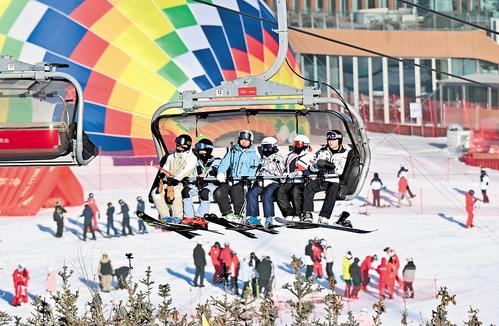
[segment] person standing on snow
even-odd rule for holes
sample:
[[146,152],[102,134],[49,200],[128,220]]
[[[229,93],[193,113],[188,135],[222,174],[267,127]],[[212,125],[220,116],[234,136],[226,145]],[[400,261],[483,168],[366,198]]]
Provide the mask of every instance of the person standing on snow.
[[489,203],[489,199],[486,192],[489,186],[489,181],[490,181],[489,177],[486,172],[484,168],[482,166],[480,173],[480,185],[483,197],[483,202],[485,203]]
[[215,284],[219,282],[222,276],[222,264],[220,256],[221,251],[220,244],[219,242],[215,242],[213,246],[210,248],[209,255],[211,257],[212,263],[213,266],[215,271],[213,275],[212,282],[212,284]]
[[323,275],[323,270],[322,263],[321,259],[322,259],[323,248],[319,240],[315,240],[312,246],[312,250],[313,266],[314,271],[317,276],[317,278],[321,279]]
[[317,153],[315,161],[309,168],[312,173],[329,174],[335,174],[339,177],[332,177],[324,178],[320,176],[314,180],[307,183],[304,192],[304,199],[303,212],[301,220],[305,222],[313,222],[313,218],[312,213],[314,209],[314,197],[317,192],[325,191],[326,195],[319,216],[318,223],[323,223],[328,224],[334,208],[340,186],[340,178],[344,171],[346,165],[352,154],[350,146],[343,143],[343,134],[338,130],[331,130],[326,133],[327,145],[320,149]]
[[231,293],[234,295],[239,295],[238,286],[238,279],[240,267],[240,262],[236,252],[232,250],[231,255],[232,257],[230,265],[230,275],[231,275],[230,279],[230,283]]
[[373,195],[373,206],[380,207],[380,192],[383,187],[383,184],[380,178],[379,179],[379,175],[376,171],[376,173],[374,173],[374,176],[370,183]]
[[389,273],[387,265],[386,258],[382,257],[380,265],[376,268],[376,270],[379,276],[378,280],[379,294],[380,299],[384,299],[385,288],[387,287],[388,277],[389,279]]
[[52,267],[49,267],[47,273],[47,275],[45,283],[45,289],[48,294],[55,294],[56,290],[56,274],[57,274]]
[[326,262],[326,271],[327,279],[330,280],[335,280],[335,278],[333,270],[333,265],[334,255],[332,247],[328,241],[325,242],[324,254],[324,258]]
[[53,215],[53,218],[57,225],[57,229],[55,237],[59,237],[58,238],[62,237],[63,233],[64,223],[64,218],[63,214],[67,212],[65,208],[63,208],[61,201],[57,201]]
[[[402,164],[401,162],[399,171],[397,173],[397,178],[405,177],[407,179],[408,170],[403,163]],[[411,198],[414,198],[415,196],[410,189],[409,185],[408,183],[406,189],[408,193]]]
[[359,265],[358,266],[360,259],[357,257],[355,257],[352,264],[350,265],[349,270],[353,287],[351,293],[351,298],[354,299],[358,299],[358,293],[361,287],[362,282],[362,278]]
[[[258,198],[261,196],[263,206],[265,221],[265,227],[271,227],[273,224],[273,219],[275,215],[274,202],[274,196],[280,185],[278,180],[267,180],[256,180],[253,185],[249,190],[247,194],[247,201],[246,214],[248,223],[254,225],[261,225],[259,217],[259,205]],[[261,166],[258,175],[263,177],[282,176],[284,168],[284,159],[282,155],[278,153],[278,145],[276,137],[265,137],[262,141],[260,146],[262,155]]]
[[[239,134],[237,144],[232,146],[220,163],[218,170],[217,179],[221,184],[214,192],[213,196],[215,201],[218,205],[223,218],[230,220],[237,220],[243,208],[245,199],[244,191],[245,181],[240,181],[234,182],[231,186],[227,182],[227,178],[255,177],[260,164],[260,158],[257,153],[255,146],[253,145],[254,137],[252,132],[248,130],[242,130]],[[234,205],[232,210],[231,202]]]
[[220,259],[222,263],[222,276],[224,280],[224,287],[228,287],[229,283],[230,269],[232,261],[232,250],[230,247],[229,241],[228,243],[227,240],[224,244],[224,248],[221,250],[220,255]]
[[251,252],[249,261],[249,265],[254,269],[254,271],[251,282],[252,289],[253,293],[253,297],[255,298],[259,295],[258,286],[258,273],[256,272],[258,268],[260,261],[260,260],[256,255],[254,252]]
[[305,256],[304,263],[306,266],[306,270],[305,279],[308,281],[312,275],[313,271],[314,264],[313,257],[313,248],[314,240],[310,239],[309,239],[307,244],[305,248]]
[[360,269],[360,270],[362,277],[362,289],[365,290],[370,282],[370,279],[369,270],[374,270],[374,268],[372,265],[373,262],[377,260],[377,255],[375,254],[371,256],[366,256],[366,257],[361,264]]
[[128,234],[133,236],[133,232],[130,223],[129,208],[127,204],[121,199],[119,201],[121,211],[117,214],[121,214],[123,215],[122,222],[122,236],[127,236],[126,229],[128,229]]
[[474,206],[477,200],[474,196],[474,192],[473,190],[469,190],[469,191],[466,195],[465,200],[466,198],[466,211],[468,216],[467,219],[466,224],[466,228],[470,228],[474,226],[473,224],[474,214]]
[[112,265],[107,253],[104,253],[99,263],[98,273],[100,282],[100,287],[103,292],[110,292],[112,285],[112,283],[114,272]]
[[407,260],[407,264],[404,266],[402,274],[403,276],[403,281],[404,283],[403,288],[406,298],[414,298],[414,293],[413,284],[415,277],[416,267],[414,263],[412,258],[411,258]]
[[397,287],[402,288],[402,281],[398,275],[398,272],[400,268],[400,261],[394,249],[388,247],[383,250],[389,255],[388,263],[391,263],[392,265],[394,279],[397,283]]
[[[171,173],[174,177],[167,177],[167,183],[168,187],[173,187],[173,194],[170,194],[168,204],[173,205],[173,217],[170,219],[166,219],[167,222],[173,222],[175,223],[182,219],[183,215],[183,208],[182,191],[184,187],[181,181],[192,176],[196,167],[197,161],[196,157],[191,149],[192,143],[192,138],[186,134],[182,134],[175,138],[176,147],[174,152],[167,156],[165,164],[163,166],[164,169]],[[162,214],[170,214],[169,209]]]
[[343,260],[342,266],[343,274],[343,278],[345,282],[345,288],[344,295],[346,298],[350,298],[351,296],[350,290],[352,282],[350,272],[350,267],[352,259],[352,255],[351,251],[348,251],[344,257]]
[[[194,287],[204,287],[204,278],[206,262],[205,252],[200,241],[199,240],[196,246],[193,251],[193,255],[194,263],[196,269],[195,272],[195,276],[193,282]],[[200,280],[199,285],[198,284],[198,279]]]
[[284,218],[290,220],[294,217],[298,218],[302,214],[303,206],[303,197],[304,185],[303,174],[313,162],[315,155],[311,146],[310,145],[310,139],[304,135],[297,135],[294,140],[294,146],[292,151],[287,156],[284,164],[285,168],[284,172],[289,176],[285,183],[281,185],[277,191],[277,201],[279,208],[282,213]]
[[93,212],[91,208],[90,207],[88,202],[85,202],[84,210],[80,216],[84,218],[83,229],[83,241],[86,241],[87,230],[90,230],[92,234],[92,240],[96,240],[95,232],[93,227],[92,226],[92,220]]
[[91,209],[93,214],[92,217],[93,230],[98,232],[99,230],[97,220],[98,217],[100,220],[100,212],[98,207],[94,198],[94,194],[93,193],[89,193],[89,195],[87,201]]
[[408,193],[407,195],[408,183],[407,179],[405,176],[401,176],[398,181],[398,190],[397,203],[397,207],[400,207],[401,203],[401,200],[405,197],[408,203],[408,206],[412,206],[412,203],[410,199]]
[[[139,196],[135,199],[137,200],[136,215],[137,213],[138,212],[144,212],[145,210],[145,203],[141,196]],[[138,220],[138,232],[143,234],[148,232],[147,231],[146,226],[144,220],[143,221],[140,217]]]
[[28,293],[28,282],[30,278],[28,271],[23,264],[19,264],[13,274],[14,294],[12,305],[17,306],[27,303],[29,298]]
[[110,236],[110,230],[111,228],[114,232],[114,236],[118,236],[118,234],[117,230],[114,226],[114,216],[115,208],[111,202],[108,202],[107,205],[106,216],[107,214],[107,236]]
[[[221,159],[213,157],[212,154],[214,147],[213,142],[207,138],[201,140],[195,145],[194,152],[197,158],[197,164],[194,170],[194,174],[193,176],[197,178],[195,185],[187,185],[182,189],[183,209],[184,218],[204,218],[205,214],[210,214],[210,198],[217,187],[214,183],[208,183],[203,181],[203,179],[210,176],[212,177],[216,177],[218,169]],[[194,209],[192,197],[197,196],[199,196],[200,204],[196,212]]]
[[386,271],[387,275],[386,282],[386,287],[388,291],[389,299],[393,299],[394,297],[394,292],[395,282],[397,278],[398,278],[396,269],[393,260],[390,258],[386,264]]
[[243,283],[243,288],[241,293],[241,297],[244,297],[245,293],[249,287],[250,290],[251,288],[251,282],[256,272],[255,268],[252,266],[250,266],[249,259],[245,258],[244,257],[242,263],[241,261],[239,278]]
[[273,277],[273,265],[271,261],[269,256],[264,256],[258,266],[257,271],[259,275],[258,282],[260,293],[264,292],[264,298],[268,298],[271,294],[272,290],[271,288]]

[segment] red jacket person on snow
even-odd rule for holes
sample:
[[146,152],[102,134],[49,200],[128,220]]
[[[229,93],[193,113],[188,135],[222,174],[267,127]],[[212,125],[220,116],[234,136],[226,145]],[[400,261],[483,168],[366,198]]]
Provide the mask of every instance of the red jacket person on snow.
[[100,219],[100,212],[96,203],[93,193],[89,193],[89,197],[88,197],[87,201],[93,213],[92,218],[92,223],[94,231],[99,231],[98,226],[97,219],[97,215],[98,215]]
[[322,246],[318,240],[315,240],[312,246],[313,260],[314,263],[313,268],[318,278],[322,278],[323,274],[323,271],[321,259],[323,251],[323,247]]
[[474,197],[474,192],[473,190],[469,190],[469,191],[466,195],[466,209],[468,217],[467,219],[466,226],[468,228],[474,227],[473,223],[474,213],[473,215],[474,205],[477,201]]
[[377,261],[377,255],[375,254],[371,256],[366,256],[366,257],[361,264],[360,269],[362,277],[362,289],[366,289],[367,285],[370,283],[370,279],[369,270],[374,270],[374,268],[372,265],[373,261]]
[[13,306],[18,306],[28,302],[28,289],[29,273],[27,269],[21,264],[19,264],[18,268],[14,271],[13,276],[14,291],[14,295],[12,303]]
[[224,279],[224,286],[230,285],[229,284],[230,268],[232,261],[232,250],[230,247],[228,242],[224,242],[224,247],[221,251],[220,254],[220,258],[222,265],[222,275]]
[[212,283],[214,284],[220,281],[220,279],[222,275],[222,264],[220,256],[221,251],[220,244],[219,242],[215,242],[215,243],[211,248],[209,252],[209,256],[211,257],[212,262],[215,272],[213,275]]

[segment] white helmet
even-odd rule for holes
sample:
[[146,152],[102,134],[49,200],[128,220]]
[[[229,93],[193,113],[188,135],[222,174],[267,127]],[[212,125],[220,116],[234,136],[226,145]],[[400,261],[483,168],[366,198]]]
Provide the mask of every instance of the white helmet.
[[262,151],[268,153],[274,153],[278,152],[278,143],[276,138],[274,137],[266,137],[262,140],[261,145]]
[[305,135],[300,134],[296,136],[294,140],[294,144],[295,148],[305,148],[309,146],[310,144],[310,138]]

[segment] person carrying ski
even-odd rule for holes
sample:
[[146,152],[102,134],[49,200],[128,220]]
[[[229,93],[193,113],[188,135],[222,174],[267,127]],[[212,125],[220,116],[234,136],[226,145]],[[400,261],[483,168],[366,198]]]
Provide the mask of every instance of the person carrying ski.
[[[223,218],[230,220],[237,220],[242,212],[245,200],[244,181],[240,181],[236,182],[231,185],[227,182],[230,178],[253,177],[256,175],[260,164],[260,159],[253,144],[253,133],[248,130],[243,130],[239,132],[238,143],[232,146],[220,163],[218,170],[217,178],[221,184],[217,188],[214,192],[213,196],[215,201],[218,205]],[[234,208],[232,211],[231,202]]]
[[375,254],[373,255],[366,256],[360,266],[360,270],[362,277],[362,289],[365,290],[370,282],[370,276],[369,272],[370,270],[374,270],[374,268],[372,265],[373,262],[377,260],[377,255]]
[[372,190],[373,196],[373,206],[380,207],[380,192],[383,187],[383,184],[380,178],[378,173],[374,173],[374,176],[370,184]]
[[[183,218],[183,206],[182,191],[184,187],[182,183],[183,180],[192,176],[196,167],[197,159],[192,150],[191,151],[192,139],[188,134],[180,134],[175,140],[176,147],[174,152],[168,156],[162,168],[173,174],[167,177],[167,186],[173,188],[173,194],[167,195],[169,202],[167,203],[173,206],[173,219],[166,219],[167,222],[177,222]],[[169,216],[170,211],[166,210],[163,214],[168,214]]]
[[240,262],[236,252],[232,250],[231,254],[230,273],[230,283],[231,293],[234,295],[239,295],[238,286],[238,279],[240,267]]
[[[195,146],[193,151],[197,159],[197,164],[194,170],[193,176],[197,178],[195,184],[186,185],[182,190],[183,206],[183,211],[184,219],[195,218],[204,218],[204,216],[210,212],[210,198],[217,187],[214,183],[208,183],[203,181],[204,178],[209,177],[216,177],[221,159],[213,157],[212,154],[214,147],[213,142],[206,138],[200,140]],[[200,204],[196,212],[194,209],[192,197],[199,196]]]
[[483,197],[483,202],[485,203],[489,203],[489,199],[486,192],[489,186],[490,179],[486,172],[484,168],[482,166],[480,173],[480,184],[481,190]]
[[93,227],[92,226],[92,220],[93,212],[91,208],[90,207],[88,202],[85,202],[84,210],[80,216],[84,218],[83,229],[83,241],[86,241],[87,230],[90,230],[92,234],[92,240],[96,240],[95,232]]
[[61,201],[57,201],[54,211],[53,215],[53,219],[56,223],[57,225],[57,229],[55,237],[59,237],[58,238],[62,237],[63,233],[64,223],[64,218],[63,214],[67,212],[65,208],[62,205]]
[[228,287],[229,283],[230,269],[232,261],[232,250],[228,242],[224,242],[224,248],[221,250],[220,255],[220,259],[222,263],[222,276],[224,280],[224,287]]
[[13,274],[14,294],[12,304],[14,306],[18,306],[27,303],[29,298],[28,293],[28,282],[30,278],[28,271],[23,264],[19,264],[15,271],[14,270]]
[[113,270],[112,264],[109,258],[107,253],[104,253],[99,263],[98,273],[100,282],[100,287],[103,292],[110,292],[112,286],[112,282],[114,273],[114,268]]
[[[257,179],[247,193],[247,203],[246,214],[248,223],[254,225],[261,225],[259,217],[259,203],[258,199],[261,195],[263,206],[265,221],[265,227],[269,227],[273,225],[273,219],[275,214],[274,205],[274,195],[280,185],[278,180],[259,180]],[[284,164],[284,157],[279,153],[277,139],[274,137],[265,137],[262,141],[260,146],[262,155],[261,163],[261,167],[257,176],[265,177],[278,176],[283,176]]]
[[324,257],[326,264],[326,273],[328,280],[335,280],[334,272],[333,271],[334,253],[331,244],[327,241],[325,241],[324,246]]
[[408,203],[408,206],[412,206],[412,203],[410,199],[408,193],[407,195],[408,183],[407,179],[405,176],[401,176],[398,181],[398,190],[397,203],[397,207],[400,207],[401,203],[401,199],[403,199],[405,197]]
[[[195,268],[195,276],[193,282],[194,287],[204,287],[204,278],[206,262],[205,252],[200,241],[199,240],[196,246],[193,251],[193,256]],[[198,279],[200,280],[199,285],[198,283]]]
[[121,211],[117,214],[121,214],[123,215],[122,222],[122,236],[127,236],[126,229],[128,229],[128,235],[133,235],[133,232],[130,223],[129,208],[127,204],[121,199],[119,201]]
[[92,217],[93,230],[95,231],[99,231],[97,220],[98,217],[100,220],[100,212],[98,207],[94,198],[94,194],[93,193],[89,193],[89,195],[87,201],[91,209],[93,214]]
[[212,284],[215,284],[219,282],[222,275],[222,264],[220,256],[221,251],[220,244],[219,242],[215,242],[213,246],[210,248],[209,255],[211,257],[212,263],[213,266],[215,271],[213,275],[212,282]]
[[314,271],[317,276],[317,278],[321,279],[323,275],[323,270],[322,263],[321,259],[322,259],[323,248],[319,240],[316,239],[313,243],[312,248],[313,267]]
[[345,167],[351,156],[352,152],[350,146],[343,143],[343,134],[338,130],[331,130],[326,133],[327,145],[320,149],[317,153],[314,162],[309,168],[312,173],[327,174],[336,174],[336,177],[323,178],[320,174],[316,179],[311,181],[305,186],[303,212],[301,220],[305,222],[313,222],[312,212],[314,208],[314,197],[317,192],[325,191],[326,195],[319,216],[318,223],[328,224],[335,205],[337,194],[340,188],[340,178],[344,171]]
[[358,299],[358,293],[361,287],[362,282],[362,278],[359,265],[358,266],[360,259],[357,257],[355,257],[352,264],[351,264],[349,268],[349,272],[351,277],[352,285],[352,289],[350,298],[354,299]]
[[466,224],[466,228],[470,228],[474,226],[473,224],[474,214],[474,206],[477,200],[474,196],[474,192],[473,190],[469,190],[465,197],[466,201],[466,211],[468,216],[467,219]]
[[[137,214],[137,212],[144,212],[145,210],[145,203],[141,196],[139,196],[136,198],[137,202],[136,211],[135,213]],[[140,218],[138,220],[138,232],[143,234],[148,232],[147,231],[146,226],[144,221]]]
[[114,232],[114,236],[118,236],[118,234],[117,230],[114,226],[114,218],[115,208],[111,202],[108,202],[107,205],[107,209],[106,213],[107,217],[107,236],[110,236],[110,230],[111,228]]
[[303,197],[304,185],[303,174],[313,162],[315,154],[310,144],[310,141],[308,137],[304,135],[297,135],[294,140],[294,146],[292,151],[287,156],[284,164],[285,168],[284,172],[288,177],[285,183],[282,184],[277,191],[277,201],[279,208],[285,219],[292,220],[294,216],[298,219],[302,213],[303,205]]
[[350,267],[352,259],[352,255],[351,251],[348,251],[344,257],[342,266],[343,270],[343,278],[345,282],[345,287],[344,296],[349,299],[351,295],[350,290],[352,282],[351,283]]
[[[402,163],[401,162],[399,171],[397,173],[397,178],[405,177],[407,180],[407,175],[409,170],[405,167],[404,163]],[[410,189],[409,185],[408,183],[406,189],[410,197],[412,198],[416,197],[412,192]]]
[[414,263],[412,258],[409,258],[406,265],[404,266],[402,274],[403,276],[403,281],[404,283],[403,288],[406,298],[414,298],[414,293],[413,284],[415,277],[416,267]]

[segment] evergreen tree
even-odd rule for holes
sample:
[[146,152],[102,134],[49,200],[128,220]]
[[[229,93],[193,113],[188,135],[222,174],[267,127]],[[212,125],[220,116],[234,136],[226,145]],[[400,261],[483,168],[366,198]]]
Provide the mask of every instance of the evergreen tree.
[[340,324],[343,326],[359,326],[360,324],[356,321],[354,316],[351,310],[347,312],[348,317],[347,321],[348,322]]
[[35,326],[40,325],[48,326],[57,325],[54,319],[53,313],[52,309],[48,303],[45,299],[38,295],[37,295],[33,301],[34,311],[31,316],[27,321],[27,325],[31,325]]
[[78,313],[77,300],[79,296],[79,291],[72,292],[69,284],[69,280],[73,273],[73,270],[69,270],[67,266],[63,266],[63,270],[58,273],[62,280],[62,289],[52,296],[55,302],[55,312],[56,324],[62,326],[74,326],[80,324],[80,318],[78,317]]
[[274,326],[276,323],[278,316],[278,309],[275,305],[273,300],[269,298],[265,298],[261,303],[260,305],[259,312],[258,325],[265,326]]
[[478,314],[479,310],[477,309],[473,309],[471,306],[469,312],[468,310],[469,317],[468,322],[463,323],[467,326],[479,326],[483,324],[478,318]]
[[85,324],[89,325],[98,326],[104,326],[108,325],[109,322],[107,320],[104,315],[102,299],[99,293],[94,292],[92,295],[92,300],[89,304],[90,308],[89,316],[85,319]]
[[336,284],[334,280],[330,278],[329,282],[331,293],[325,296],[324,302],[326,306],[326,322],[321,325],[328,326],[338,326],[338,320],[340,316],[344,306],[342,302],[342,296],[337,293],[336,288]]
[[448,326],[455,325],[448,320],[447,317],[448,311],[447,313],[448,306],[452,303],[454,306],[456,303],[456,296],[454,295],[450,296],[446,287],[441,287],[437,294],[437,298],[441,297],[440,298],[440,303],[437,307],[436,311],[432,311],[432,318],[429,325],[440,326]]
[[0,311],[0,326],[8,325],[12,320],[12,318],[6,313],[2,311]]
[[386,308],[385,303],[383,299],[378,300],[373,306],[373,308],[375,312],[375,316],[373,317],[374,325],[376,326],[380,326],[381,324],[381,315],[386,312]]

